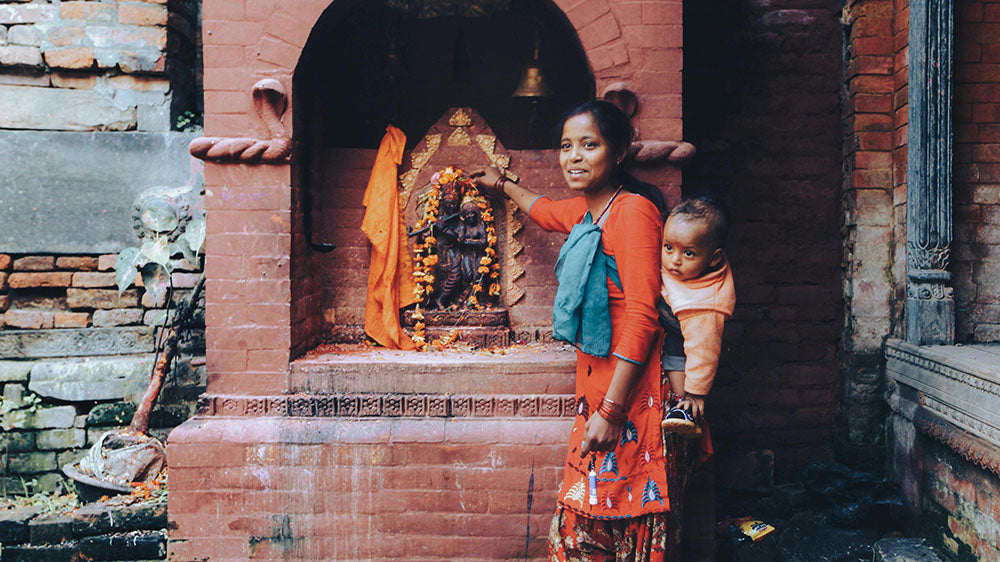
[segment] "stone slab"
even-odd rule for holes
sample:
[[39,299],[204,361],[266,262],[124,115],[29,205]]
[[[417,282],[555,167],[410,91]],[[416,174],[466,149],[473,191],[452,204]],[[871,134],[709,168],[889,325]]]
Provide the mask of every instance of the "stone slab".
[[7,108],[0,116],[0,128],[16,129],[87,131],[96,130],[125,131],[136,127],[136,109],[132,107],[117,107],[110,97],[91,90],[58,89],[0,85],[0,106]]
[[119,400],[130,394],[135,394],[135,386],[145,387],[148,382],[153,360],[152,355],[108,358],[86,358],[63,361],[49,361],[41,362],[32,369],[29,390],[43,397],[73,402],[86,401]]
[[37,517],[28,524],[29,533],[31,542],[35,544],[52,544],[70,540],[73,538],[73,518],[67,515],[57,514],[51,514]]
[[125,328],[33,330],[0,332],[0,359],[21,359],[116,355],[123,355],[153,352],[153,331],[147,327],[127,327]]
[[24,542],[28,537],[28,522],[39,513],[39,508],[21,508],[19,509],[7,510],[0,512],[0,544],[13,544]]
[[166,555],[166,533],[161,531],[132,532],[121,535],[104,535],[82,538],[80,542],[81,555],[91,560],[154,560],[163,559]]
[[976,345],[962,346],[918,346],[897,340],[889,340],[886,347],[886,375],[900,384],[914,389],[922,393],[921,404],[949,422],[991,443],[1000,442],[1000,356],[991,352],[990,348]]
[[890,538],[877,541],[874,546],[874,562],[938,562],[942,560],[926,542],[925,538]]
[[9,431],[9,430],[0,435],[0,449],[9,452],[25,452],[34,450],[35,446],[35,436],[34,432],[29,432]]
[[12,474],[35,474],[43,472],[53,471],[58,469],[56,462],[56,453],[51,453],[34,452],[32,453],[12,454],[9,458],[7,470]]
[[12,428],[19,429],[33,429],[66,428],[72,427],[75,420],[76,412],[74,406],[54,406],[56,407],[40,408],[34,411],[28,410],[15,410],[5,415]]
[[59,450],[83,447],[86,443],[86,433],[84,429],[70,428],[64,428],[39,431],[36,436],[36,447],[40,450]]
[[[131,227],[131,207],[136,195],[146,188],[158,185],[179,186],[200,182],[201,163],[188,155],[187,144],[198,135],[191,133],[16,131],[0,130],[0,162],[4,162],[4,173],[0,175],[0,216],[4,216],[4,226],[0,231],[0,252],[71,254],[117,253],[126,246],[138,244]],[[0,95],[0,107],[17,107],[3,101]]]
[[26,545],[4,546],[3,561],[10,560],[20,562],[79,562],[80,558],[78,544],[74,541],[48,545]]
[[29,372],[35,363],[20,361],[0,361],[0,382],[16,382],[27,381]]
[[134,404],[126,402],[113,402],[115,403],[99,404],[91,409],[86,418],[86,425],[90,427],[99,426],[108,426],[112,425],[119,426],[129,423],[135,413],[136,407]]
[[497,353],[485,351],[479,352],[453,351],[426,353],[411,351],[374,350],[352,353],[338,353],[302,358],[291,364],[291,391],[307,393],[370,393],[397,392],[401,389],[414,393],[449,394],[510,393],[513,389],[522,394],[572,394],[574,390],[576,353],[571,347],[559,345],[530,345],[511,347]]
[[74,522],[74,534],[79,537],[135,530],[152,530],[165,528],[167,524],[167,503],[145,504],[140,504],[128,506],[109,506],[100,502],[84,505],[73,514]]

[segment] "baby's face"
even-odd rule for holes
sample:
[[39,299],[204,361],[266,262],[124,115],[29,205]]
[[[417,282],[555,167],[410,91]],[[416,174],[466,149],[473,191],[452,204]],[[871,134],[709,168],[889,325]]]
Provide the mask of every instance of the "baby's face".
[[699,277],[709,268],[720,254],[719,250],[713,246],[710,234],[709,224],[702,220],[690,220],[682,216],[674,216],[668,218],[664,227],[661,260],[662,267],[678,280],[685,281]]

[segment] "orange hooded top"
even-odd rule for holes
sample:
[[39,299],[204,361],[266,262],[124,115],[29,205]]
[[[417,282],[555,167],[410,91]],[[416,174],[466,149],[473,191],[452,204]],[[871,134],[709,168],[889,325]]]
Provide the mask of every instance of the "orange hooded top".
[[719,360],[724,322],[731,317],[735,307],[734,281],[727,259],[723,256],[721,266],[699,277],[686,281],[679,280],[661,267],[662,286],[661,293],[680,322],[686,358],[685,377],[685,392],[698,395],[707,395],[714,380]]

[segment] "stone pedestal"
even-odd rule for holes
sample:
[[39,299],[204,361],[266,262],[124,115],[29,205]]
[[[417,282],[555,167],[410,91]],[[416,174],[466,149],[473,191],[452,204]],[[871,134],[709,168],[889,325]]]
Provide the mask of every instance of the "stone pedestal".
[[177,560],[238,558],[356,560],[423,559],[544,559],[549,520],[553,514],[575,408],[574,387],[575,351],[558,346],[527,346],[496,353],[421,353],[379,349],[306,358],[291,363],[288,394],[260,396],[208,394],[202,397],[200,414],[174,431],[168,440],[172,482],[180,482],[170,496],[171,538],[170,557]]
[[[507,347],[510,343],[510,331],[507,311],[503,309],[488,309],[485,310],[423,311],[428,342],[441,338],[454,336],[458,342],[469,344],[477,348]],[[412,329],[415,323],[411,311],[404,313],[403,324]]]

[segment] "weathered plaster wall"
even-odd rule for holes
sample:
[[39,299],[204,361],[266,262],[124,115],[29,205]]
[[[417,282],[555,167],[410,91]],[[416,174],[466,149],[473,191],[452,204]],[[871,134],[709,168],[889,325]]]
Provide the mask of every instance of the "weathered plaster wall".
[[956,337],[960,342],[1000,342],[1000,61],[1000,2],[986,1],[956,3],[954,115],[955,123],[955,179],[954,184],[955,224],[953,253],[953,265],[956,306]]

